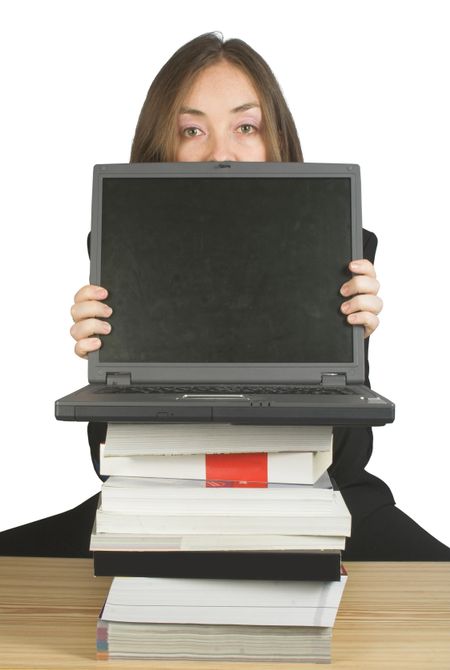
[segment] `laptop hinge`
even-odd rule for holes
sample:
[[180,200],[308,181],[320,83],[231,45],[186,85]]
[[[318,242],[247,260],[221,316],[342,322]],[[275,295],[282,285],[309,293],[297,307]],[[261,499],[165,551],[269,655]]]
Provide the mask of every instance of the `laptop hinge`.
[[322,374],[322,378],[321,382],[323,386],[327,386],[340,387],[347,385],[346,373],[326,373]]
[[131,373],[106,373],[106,385],[123,386],[131,386]]

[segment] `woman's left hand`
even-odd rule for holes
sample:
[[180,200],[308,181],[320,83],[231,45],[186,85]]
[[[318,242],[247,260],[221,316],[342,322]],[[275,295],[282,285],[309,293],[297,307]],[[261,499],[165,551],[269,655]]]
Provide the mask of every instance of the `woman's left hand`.
[[347,321],[352,325],[364,325],[364,337],[367,338],[378,327],[379,323],[378,315],[381,311],[384,303],[378,295],[380,285],[377,279],[373,264],[368,259],[358,259],[349,263],[349,270],[356,275],[341,286],[340,293],[344,296],[349,299],[342,303],[341,310],[347,317]]

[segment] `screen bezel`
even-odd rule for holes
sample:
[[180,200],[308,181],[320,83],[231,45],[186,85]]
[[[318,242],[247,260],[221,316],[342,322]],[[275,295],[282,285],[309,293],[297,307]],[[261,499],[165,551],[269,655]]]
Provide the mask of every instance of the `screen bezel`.
[[[92,207],[90,284],[102,285],[101,276],[102,197],[103,181],[109,177],[120,178],[203,178],[289,178],[296,177],[341,178],[350,179],[351,193],[352,259],[362,258],[362,223],[360,173],[359,166],[350,164],[284,163],[213,162],[203,163],[195,162],[189,163],[178,162],[174,163],[147,163],[94,165]],[[348,383],[364,383],[364,347],[362,326],[353,326],[353,361],[343,363],[330,362],[310,363],[123,363],[110,363],[100,360],[99,351],[88,354],[88,374],[90,383],[105,382],[108,374],[130,374],[132,383],[170,382],[191,383],[221,382],[226,383],[320,383],[323,374],[345,374]]]

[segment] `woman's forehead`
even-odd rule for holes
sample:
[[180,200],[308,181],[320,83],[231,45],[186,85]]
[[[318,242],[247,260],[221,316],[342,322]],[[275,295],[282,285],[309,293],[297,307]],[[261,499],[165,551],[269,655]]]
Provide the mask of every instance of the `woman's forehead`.
[[225,105],[230,112],[237,110],[245,105],[248,109],[259,105],[259,97],[249,77],[238,67],[226,61],[222,61],[206,68],[198,74],[183,100],[182,105],[183,110],[191,110],[204,111],[201,106],[216,104]]

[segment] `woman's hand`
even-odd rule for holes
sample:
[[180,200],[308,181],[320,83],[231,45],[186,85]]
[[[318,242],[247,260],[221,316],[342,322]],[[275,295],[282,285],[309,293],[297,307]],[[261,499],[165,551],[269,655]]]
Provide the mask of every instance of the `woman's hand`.
[[75,353],[82,358],[87,358],[87,354],[100,348],[101,346],[101,340],[94,335],[105,335],[109,333],[111,329],[110,324],[103,319],[109,317],[112,313],[112,309],[101,301],[107,298],[108,292],[103,287],[91,285],[86,285],[77,292],[74,298],[74,303],[71,308],[71,313],[74,323],[70,330],[71,336],[76,340]]
[[349,263],[349,269],[356,275],[342,285],[340,291],[341,295],[350,298],[341,304],[341,311],[347,315],[347,321],[352,325],[364,325],[364,337],[367,338],[379,326],[379,320],[377,315],[381,312],[383,305],[383,301],[377,296],[380,285],[377,279],[373,264],[368,259],[358,259]]

